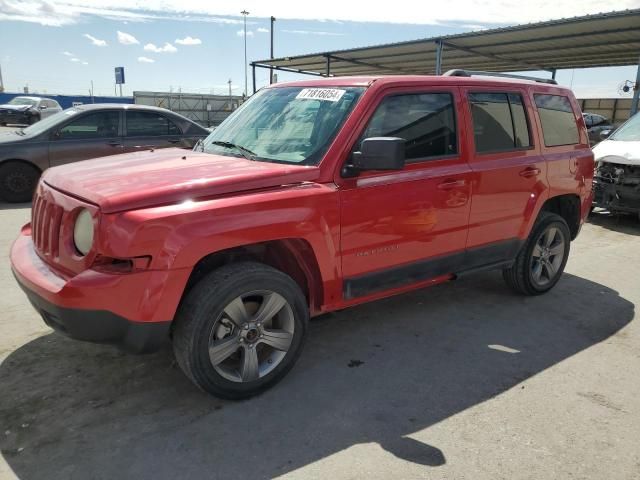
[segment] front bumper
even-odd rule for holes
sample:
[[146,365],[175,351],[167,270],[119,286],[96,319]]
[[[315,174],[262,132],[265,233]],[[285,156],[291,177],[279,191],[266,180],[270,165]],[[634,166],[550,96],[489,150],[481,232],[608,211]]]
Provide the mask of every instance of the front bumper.
[[31,116],[27,112],[14,111],[12,112],[4,111],[0,113],[0,123],[7,124],[25,124],[29,123]]
[[593,206],[604,208],[612,212],[640,213],[640,196],[635,189],[628,187],[621,187],[615,184],[594,180],[593,191]]
[[187,269],[160,271],[151,270],[127,274],[108,274],[89,269],[77,275],[69,276],[55,270],[38,256],[35,250],[29,228],[24,228],[12,247],[10,257],[14,276],[34,307],[41,315],[46,324],[66,335],[76,339],[94,342],[116,344],[129,351],[146,352],[155,350],[167,339],[170,326],[190,273]]

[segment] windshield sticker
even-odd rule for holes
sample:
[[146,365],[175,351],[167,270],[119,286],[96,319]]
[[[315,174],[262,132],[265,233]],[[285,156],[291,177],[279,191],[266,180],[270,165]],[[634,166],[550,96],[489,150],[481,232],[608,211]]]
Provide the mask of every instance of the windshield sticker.
[[344,94],[346,90],[323,88],[305,88],[299,92],[295,99],[301,99],[316,100],[336,102],[339,101]]

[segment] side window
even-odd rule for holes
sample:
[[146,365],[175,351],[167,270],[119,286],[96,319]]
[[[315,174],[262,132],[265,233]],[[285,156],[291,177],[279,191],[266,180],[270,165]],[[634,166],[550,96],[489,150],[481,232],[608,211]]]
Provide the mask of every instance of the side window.
[[107,111],[88,114],[74,120],[63,127],[59,132],[58,138],[67,139],[81,139],[104,138],[114,137],[118,135],[119,112],[115,111]]
[[443,156],[457,153],[457,141],[453,100],[452,95],[447,93],[427,93],[421,94],[394,95],[385,98],[377,108],[360,140],[372,137],[398,137],[406,140],[406,157],[407,161]]
[[472,114],[476,152],[480,153],[512,150],[522,148],[527,148],[531,146],[529,130],[526,114],[521,96],[517,94],[497,93],[470,93],[469,98]]
[[126,111],[127,136],[131,137],[136,136],[160,136],[180,134],[179,128],[164,116],[153,112]]
[[589,128],[593,126],[593,119],[591,115],[589,114],[583,114],[583,119],[584,117],[586,127]]
[[579,143],[579,134],[573,110],[569,100],[566,96],[534,94],[536,104],[541,122],[545,144],[547,146],[556,146],[576,144]]
[[604,117],[600,115],[593,115],[593,126],[599,126],[608,123],[607,119]]

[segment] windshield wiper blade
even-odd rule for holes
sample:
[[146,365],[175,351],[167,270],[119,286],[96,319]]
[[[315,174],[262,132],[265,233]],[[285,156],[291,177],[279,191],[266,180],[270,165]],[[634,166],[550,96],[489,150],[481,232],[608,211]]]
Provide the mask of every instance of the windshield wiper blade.
[[209,143],[227,148],[237,149],[235,150],[239,151],[242,155],[242,156],[249,160],[254,160],[257,156],[255,153],[245,147],[235,144],[231,142],[221,141],[215,140]]
[[16,130],[13,132],[19,135],[24,136],[27,134],[22,130],[24,129],[19,129],[21,130]]

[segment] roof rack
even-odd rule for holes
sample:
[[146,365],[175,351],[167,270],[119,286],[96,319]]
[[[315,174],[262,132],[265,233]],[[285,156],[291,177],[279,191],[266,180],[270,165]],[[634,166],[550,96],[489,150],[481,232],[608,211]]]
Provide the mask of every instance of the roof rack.
[[461,69],[453,69],[448,71],[443,74],[445,76],[456,76],[460,77],[483,76],[499,77],[512,78],[531,81],[548,84],[557,85],[557,81],[554,79],[546,79],[534,77],[520,75],[500,73],[480,71],[467,70]]

